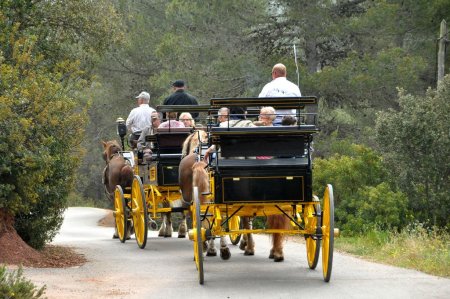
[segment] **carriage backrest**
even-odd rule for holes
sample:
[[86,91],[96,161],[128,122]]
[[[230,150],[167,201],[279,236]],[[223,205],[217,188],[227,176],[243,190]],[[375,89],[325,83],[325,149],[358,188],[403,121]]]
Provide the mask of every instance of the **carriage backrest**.
[[156,134],[155,134],[157,145],[161,150],[168,149],[172,149],[179,148],[181,154],[181,149],[184,141],[192,132],[192,128],[188,127],[189,128],[160,128],[156,129]]
[[212,142],[220,147],[222,157],[257,156],[281,156],[288,157],[305,155],[305,143],[309,140],[309,136],[317,130],[312,126],[279,126],[277,127],[256,127],[234,128],[211,128],[211,134]]

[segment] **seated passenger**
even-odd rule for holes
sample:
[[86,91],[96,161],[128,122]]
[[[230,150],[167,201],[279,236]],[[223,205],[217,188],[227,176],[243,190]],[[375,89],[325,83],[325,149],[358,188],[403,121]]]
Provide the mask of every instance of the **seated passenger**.
[[251,120],[247,120],[246,117],[246,113],[244,109],[240,107],[231,107],[229,120],[224,121],[220,123],[220,127],[253,127],[255,126]]
[[158,128],[184,128],[185,126],[183,123],[183,122],[176,120],[177,116],[177,112],[167,112],[168,120],[160,124]]
[[[251,120],[247,120],[245,114],[246,114],[244,109],[240,107],[231,107],[230,112],[229,120],[224,121],[220,123],[220,127],[224,127],[228,128],[235,127],[255,127],[255,126]],[[205,161],[209,161],[210,156],[216,149],[215,145],[211,145],[205,152],[204,155],[204,159]]]
[[185,127],[191,127],[195,128],[195,121],[192,116],[189,112],[184,112],[180,114],[179,120],[183,123]]
[[[262,107],[260,111],[259,120],[262,124],[262,126],[273,126],[273,123],[276,117],[275,109],[274,108],[270,106],[265,106],[267,107]],[[256,159],[261,160],[265,160],[274,158],[271,156],[256,156]]]
[[260,110],[259,119],[259,123],[261,123],[261,126],[273,126],[273,123],[276,117],[275,109],[274,108],[270,106],[265,106],[267,107],[262,107]]
[[161,122],[160,119],[161,119],[160,115],[157,111],[153,111],[151,114],[151,125],[144,128],[137,142],[138,153],[138,157],[140,156],[139,152],[142,152],[144,161],[148,161],[151,160],[151,153],[152,155],[151,147],[152,147],[151,143],[147,142],[146,141],[146,136],[155,134],[155,129],[158,128]]
[[293,126],[297,125],[297,121],[296,117],[295,117],[291,115],[284,115],[282,118],[281,125],[286,126]]

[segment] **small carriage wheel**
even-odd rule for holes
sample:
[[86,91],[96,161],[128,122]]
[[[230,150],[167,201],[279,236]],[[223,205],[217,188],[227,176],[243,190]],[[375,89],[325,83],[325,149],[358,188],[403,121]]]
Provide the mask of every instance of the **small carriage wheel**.
[[328,184],[324,194],[323,202],[322,223],[322,264],[324,281],[329,282],[331,275],[333,258],[334,242],[334,203],[333,190],[332,185]]
[[[230,218],[229,222],[229,226],[230,230],[240,230],[242,227],[241,220],[239,216],[234,216]],[[237,245],[239,243],[242,234],[235,233],[237,234],[230,234],[229,237],[230,241],[233,245]]]
[[146,245],[147,240],[148,226],[148,212],[146,203],[146,199],[144,189],[140,177],[136,174],[133,179],[132,185],[131,196],[131,211],[135,233],[135,237],[139,248],[144,249]]
[[115,223],[119,239],[123,244],[126,240],[126,235],[128,227],[128,212],[124,195],[122,187],[119,185],[117,185],[114,194],[114,206],[115,210],[114,213]]
[[[303,216],[307,230],[316,232],[318,226],[321,222],[320,218],[321,213],[321,209],[320,204],[317,200],[313,200],[315,203],[305,205],[304,209]],[[308,265],[310,269],[315,269],[318,263],[320,250],[320,246],[321,240],[315,235],[308,235],[306,238],[306,245],[307,257]]]
[[201,207],[199,198],[198,193],[198,188],[194,186],[193,190],[194,200],[194,204],[193,208],[195,209],[195,213],[193,219],[193,225],[196,229],[194,240],[194,257],[198,272],[199,283],[202,284],[204,283],[203,259],[202,229],[201,213]]

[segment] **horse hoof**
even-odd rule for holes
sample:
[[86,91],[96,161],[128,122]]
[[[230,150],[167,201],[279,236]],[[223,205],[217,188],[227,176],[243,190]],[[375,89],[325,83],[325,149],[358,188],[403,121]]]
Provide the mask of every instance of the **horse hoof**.
[[274,257],[274,262],[283,262],[284,261],[284,257],[282,256],[280,257]]
[[254,255],[254,251],[246,250],[245,249],[244,255],[247,256],[253,256]]
[[217,256],[217,252],[215,251],[207,251],[206,256]]
[[228,260],[231,256],[230,250],[227,248],[223,249],[220,250],[220,255],[223,260]]
[[269,255],[269,259],[274,259],[274,255],[273,250],[271,250]]
[[185,238],[187,236],[183,235],[180,235],[179,233],[178,238]]
[[164,235],[164,238],[171,238],[173,236],[171,235]]
[[245,251],[245,248],[247,244],[245,243],[247,242],[242,242],[241,240],[239,247],[240,250]]

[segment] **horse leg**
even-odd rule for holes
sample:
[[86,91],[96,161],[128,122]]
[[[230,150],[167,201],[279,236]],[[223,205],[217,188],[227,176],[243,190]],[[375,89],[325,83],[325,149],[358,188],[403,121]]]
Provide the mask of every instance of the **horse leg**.
[[[163,220],[159,232],[158,236],[161,237],[172,237],[173,227],[172,229],[171,217],[171,213],[169,212],[165,213],[163,213]],[[163,207],[166,208],[170,207],[170,203],[168,201],[164,201],[163,203]]]
[[[284,260],[283,248],[284,234],[278,233],[274,233],[272,237],[272,248],[270,252],[269,258],[274,259],[275,262],[280,262]],[[287,229],[289,225],[289,219],[282,215],[274,215],[268,217],[269,228],[270,227],[274,229]]]
[[179,226],[178,233],[178,238],[185,238],[186,236],[187,226],[186,215],[187,214],[183,213],[182,219]]
[[166,226],[166,213],[162,213],[162,220],[160,229],[158,235],[159,237],[163,237],[165,236]]
[[173,230],[171,220],[171,213],[163,213],[163,217],[160,230],[159,231],[158,236],[161,237],[172,237],[172,232]]
[[[249,255],[254,255],[254,244],[253,235],[250,233],[243,235],[244,244],[241,240],[240,249],[245,251],[243,255],[251,256]],[[252,229],[252,218],[250,217],[243,217],[243,223],[244,229]]]
[[220,255],[223,260],[228,260],[231,256],[230,250],[229,250],[225,236],[222,236],[220,239]]

